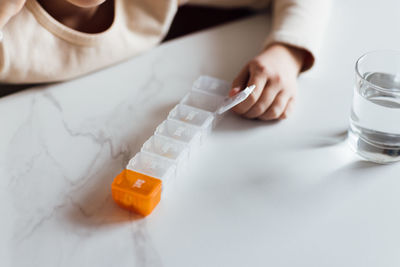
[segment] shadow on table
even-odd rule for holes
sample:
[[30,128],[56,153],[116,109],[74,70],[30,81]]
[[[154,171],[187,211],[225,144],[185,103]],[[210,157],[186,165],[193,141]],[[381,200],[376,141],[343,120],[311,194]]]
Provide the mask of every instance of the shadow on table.
[[129,223],[135,221],[140,221],[146,217],[132,213],[121,208],[114,202],[111,196],[111,184],[113,180],[126,166],[130,158],[140,151],[142,144],[153,134],[155,129],[165,118],[169,111],[175,104],[169,104],[158,108],[148,115],[150,121],[155,123],[142,126],[139,133],[133,133],[140,138],[135,138],[134,143],[129,144],[129,151],[120,151],[117,157],[109,155],[102,157],[102,162],[95,165],[102,166],[96,170],[92,170],[91,174],[81,186],[70,192],[69,199],[71,204],[65,210],[64,216],[68,223],[83,228],[107,227],[116,224]]
[[251,120],[244,118],[241,117],[231,112],[229,112],[217,126],[213,131],[214,132],[234,132],[251,130],[258,127],[266,127],[273,126],[279,123],[281,122],[277,120],[275,121],[263,121],[255,119]]
[[336,132],[322,133],[310,133],[310,135],[305,137],[303,136],[301,140],[299,140],[298,144],[297,146],[297,143],[295,148],[300,149],[316,149],[332,147],[338,145],[344,144],[347,140],[347,129],[345,130],[341,130]]
[[386,168],[391,165],[380,164],[360,159],[359,158],[358,160],[351,162],[340,167],[328,175],[326,176],[327,180],[333,179],[337,179],[341,177],[348,177],[347,173],[351,172],[352,174],[349,179],[352,180],[359,180],[366,176],[361,175],[367,171],[369,171],[375,169],[382,169]]
[[380,164],[360,159],[360,160],[350,163],[347,165],[338,170],[362,170],[376,168],[383,168],[387,165],[381,164]]
[[20,85],[6,84],[1,84],[0,82],[0,98],[1,98],[8,95],[20,92],[29,88],[31,88],[39,86],[40,85],[24,84]]

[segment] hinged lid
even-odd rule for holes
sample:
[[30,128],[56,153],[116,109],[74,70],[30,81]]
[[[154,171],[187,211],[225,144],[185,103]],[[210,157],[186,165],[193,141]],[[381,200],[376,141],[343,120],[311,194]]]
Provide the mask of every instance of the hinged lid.
[[216,112],[217,114],[221,114],[227,111],[233,107],[244,101],[254,90],[256,87],[255,85],[251,85],[246,88],[235,95],[230,97],[226,97],[219,108]]

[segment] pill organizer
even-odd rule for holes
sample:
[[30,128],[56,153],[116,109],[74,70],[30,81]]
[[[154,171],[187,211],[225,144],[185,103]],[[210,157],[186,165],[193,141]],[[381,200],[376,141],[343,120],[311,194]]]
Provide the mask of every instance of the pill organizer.
[[208,76],[200,76],[193,84],[192,88],[170,112],[167,117],[156,129],[154,133],[143,145],[140,151],[131,159],[126,167],[114,180],[111,185],[112,197],[119,206],[145,216],[150,214],[169,189],[176,178],[189,160],[191,153],[204,143],[218,122],[222,118],[223,113],[246,99],[254,89],[254,85],[249,87],[232,97],[227,97],[230,88],[230,84],[222,80]]

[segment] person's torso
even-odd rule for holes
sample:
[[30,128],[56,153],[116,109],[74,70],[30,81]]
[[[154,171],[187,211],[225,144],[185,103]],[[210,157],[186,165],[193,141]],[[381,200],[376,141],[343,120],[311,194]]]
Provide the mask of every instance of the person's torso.
[[[178,0],[115,0],[114,7],[115,11],[113,24],[105,32],[94,34],[83,33],[69,28],[57,21],[46,12],[36,0],[27,0],[26,5],[18,15],[11,19],[4,29],[4,39],[0,47],[0,81],[11,83],[33,83],[57,81],[70,79],[105,67],[114,64],[151,48],[158,44],[168,31],[179,4]],[[267,6],[271,0],[194,0],[188,2],[194,4],[230,7],[248,6],[257,8]]]

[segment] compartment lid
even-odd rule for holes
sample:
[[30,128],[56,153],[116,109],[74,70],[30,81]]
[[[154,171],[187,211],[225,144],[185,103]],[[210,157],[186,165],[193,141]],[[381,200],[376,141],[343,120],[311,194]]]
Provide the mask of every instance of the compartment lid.
[[227,111],[233,107],[244,101],[254,90],[257,87],[254,85],[253,85],[246,87],[246,88],[235,95],[230,97],[226,97],[219,108],[218,108],[216,112],[217,114],[221,114]]

